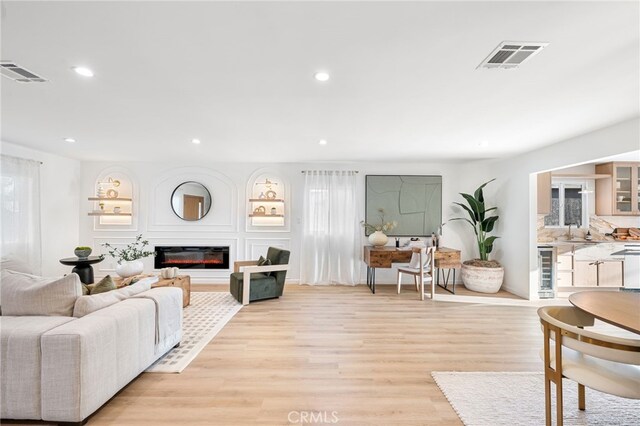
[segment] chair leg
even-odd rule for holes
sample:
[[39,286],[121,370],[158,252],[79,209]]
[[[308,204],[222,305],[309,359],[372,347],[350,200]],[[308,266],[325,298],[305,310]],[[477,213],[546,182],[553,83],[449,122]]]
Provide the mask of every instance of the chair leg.
[[420,291],[419,289],[420,295],[420,299],[423,300],[424,300],[424,279],[423,277],[419,277],[420,287]]
[[417,275],[413,275],[414,283],[414,284],[416,291],[419,291],[419,284],[418,277]]
[[401,282],[402,274],[399,270],[397,273],[397,294],[400,294],[401,290]]
[[562,376],[558,375],[559,377],[556,382],[556,407],[557,417],[556,426],[563,426],[563,393]]
[[578,383],[578,409],[584,411],[585,409],[585,388],[583,384]]
[[551,419],[551,381],[549,377],[547,372],[545,372],[545,422],[546,426],[552,426]]
[[431,300],[434,300],[435,294],[435,282],[432,276],[431,285]]

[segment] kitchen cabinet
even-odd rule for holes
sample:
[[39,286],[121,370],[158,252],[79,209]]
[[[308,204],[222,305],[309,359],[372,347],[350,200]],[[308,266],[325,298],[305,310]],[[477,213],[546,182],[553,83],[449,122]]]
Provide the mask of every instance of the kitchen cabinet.
[[623,286],[623,262],[618,260],[605,260],[589,261],[581,260],[574,263],[574,287],[613,287],[618,288]]
[[569,287],[573,286],[573,276],[574,272],[573,265],[573,251],[566,253],[562,253],[559,249],[558,253],[557,258],[556,278],[557,276],[557,287]]
[[620,249],[619,245],[607,243],[583,245],[560,245],[555,248],[556,252],[555,274],[556,280],[555,285],[558,291],[572,291],[577,288],[604,287],[618,288],[624,285],[624,266],[623,258],[611,255]]
[[596,262],[586,261],[576,261],[574,265],[574,278],[573,287],[594,287],[598,285],[597,274],[598,276],[598,267]]
[[636,162],[612,162],[596,165],[596,173],[609,175],[610,178],[596,180],[596,215],[623,215],[640,216],[640,163]]
[[539,173],[537,176],[537,213],[547,215],[551,213],[552,199],[552,176],[550,171],[545,173]]
[[601,287],[619,287],[623,286],[623,261],[611,261],[603,261],[599,263],[598,268],[598,285]]

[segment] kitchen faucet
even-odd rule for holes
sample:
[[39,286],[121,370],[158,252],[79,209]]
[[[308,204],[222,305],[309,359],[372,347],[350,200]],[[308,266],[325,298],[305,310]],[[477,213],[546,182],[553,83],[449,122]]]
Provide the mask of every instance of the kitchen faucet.
[[568,231],[566,235],[568,241],[573,239],[571,231],[571,226],[575,224],[571,223],[569,223],[568,227]]

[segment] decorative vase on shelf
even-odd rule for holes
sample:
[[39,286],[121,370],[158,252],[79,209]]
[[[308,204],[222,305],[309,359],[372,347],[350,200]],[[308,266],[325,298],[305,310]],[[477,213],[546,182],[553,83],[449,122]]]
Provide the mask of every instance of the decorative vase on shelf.
[[369,235],[368,239],[370,244],[374,246],[382,246],[386,245],[388,241],[388,236],[381,231],[376,231]]
[[123,278],[127,278],[132,276],[141,274],[144,269],[144,265],[141,259],[130,261],[124,261],[116,266],[116,272],[119,276]]

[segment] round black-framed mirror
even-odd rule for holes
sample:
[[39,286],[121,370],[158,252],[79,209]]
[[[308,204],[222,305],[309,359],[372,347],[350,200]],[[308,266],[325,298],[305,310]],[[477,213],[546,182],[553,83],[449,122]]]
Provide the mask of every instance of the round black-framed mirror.
[[181,219],[187,221],[198,221],[205,217],[210,211],[212,204],[212,198],[208,189],[201,183],[193,181],[186,181],[177,186],[172,193],[170,200],[173,212]]

